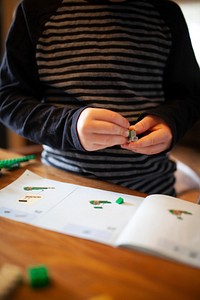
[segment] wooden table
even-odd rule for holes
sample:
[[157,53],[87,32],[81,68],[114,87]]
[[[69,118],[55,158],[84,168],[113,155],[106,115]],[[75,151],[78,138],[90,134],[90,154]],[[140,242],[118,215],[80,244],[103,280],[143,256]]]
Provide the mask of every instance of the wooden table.
[[[142,299],[149,300],[158,300],[156,299],[169,300],[200,299],[200,270],[177,263],[172,262],[135,251],[113,248],[109,246],[57,233],[9,220],[4,218],[0,218],[0,266],[4,263],[10,263],[20,266],[26,274],[27,267],[34,265],[42,264],[46,265],[49,271],[52,282],[50,286],[37,290],[32,289],[28,284],[22,284],[14,293],[12,299],[44,300],[61,299],[73,300],[80,299],[88,300],[92,299],[107,300],[127,300],[131,299],[138,300]],[[48,166],[42,165],[38,160],[22,165],[20,169],[11,172],[3,170],[3,174],[0,178],[0,188],[2,188],[22,174],[26,168],[40,175],[50,179],[82,185],[126,193],[142,195],[128,189],[112,185],[99,181],[86,179]],[[0,159],[16,157],[16,154],[9,153],[0,149]]]

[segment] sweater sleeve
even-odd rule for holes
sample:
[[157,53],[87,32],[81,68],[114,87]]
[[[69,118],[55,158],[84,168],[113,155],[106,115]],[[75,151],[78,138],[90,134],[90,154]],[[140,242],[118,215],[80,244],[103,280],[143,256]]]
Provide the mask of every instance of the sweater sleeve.
[[42,102],[44,89],[39,79],[38,74],[35,56],[35,47],[31,36],[23,6],[19,5],[8,35],[6,42],[4,56],[1,64],[0,75],[0,121],[6,126],[20,135],[38,144],[44,144],[58,149],[65,150],[70,147],[83,150],[79,141],[76,128],[77,120],[83,108],[78,109],[59,108]]
[[149,113],[160,117],[166,121],[172,129],[173,135],[173,145],[179,141],[184,135],[188,129],[192,127],[195,122],[200,118],[200,70],[194,54],[186,22],[181,10],[178,5],[170,1],[162,1],[154,1],[160,4],[156,4],[159,11],[166,23],[171,28],[172,42],[172,46],[170,55],[168,59],[167,66],[165,71],[164,82],[163,82],[166,100],[165,104],[158,107],[141,115],[140,119]]

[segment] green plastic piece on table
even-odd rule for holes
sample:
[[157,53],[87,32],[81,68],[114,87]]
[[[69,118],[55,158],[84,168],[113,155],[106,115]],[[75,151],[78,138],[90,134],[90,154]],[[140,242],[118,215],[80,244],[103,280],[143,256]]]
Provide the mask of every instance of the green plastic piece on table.
[[10,159],[0,160],[0,169],[3,168],[11,169],[18,168],[20,166],[20,162],[25,162],[30,160],[35,159],[36,156],[34,155],[28,155],[26,156],[21,157],[17,158],[14,158]]
[[117,204],[123,204],[124,203],[124,199],[121,197],[119,197],[116,201]]
[[50,282],[47,268],[45,266],[41,265],[40,266],[32,267],[31,266],[28,270],[28,273],[30,284],[33,288],[39,288],[47,286],[49,283]]

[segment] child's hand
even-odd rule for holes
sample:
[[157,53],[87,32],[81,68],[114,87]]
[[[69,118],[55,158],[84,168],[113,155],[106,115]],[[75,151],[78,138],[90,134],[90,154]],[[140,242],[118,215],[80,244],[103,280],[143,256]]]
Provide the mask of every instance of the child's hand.
[[172,133],[170,127],[161,119],[155,116],[151,115],[145,117],[140,121],[133,126],[129,128],[135,130],[137,135],[141,134],[145,135],[137,141],[136,142],[126,143],[120,146],[124,149],[130,150],[138,153],[150,155],[159,153],[169,149],[171,145],[172,141]]
[[120,145],[126,143],[129,132],[129,127],[130,125],[127,119],[115,112],[109,110],[103,109],[89,108],[85,108],[80,115],[77,124],[77,129],[79,138],[81,143],[85,150],[89,151],[93,151],[102,149],[116,145]]

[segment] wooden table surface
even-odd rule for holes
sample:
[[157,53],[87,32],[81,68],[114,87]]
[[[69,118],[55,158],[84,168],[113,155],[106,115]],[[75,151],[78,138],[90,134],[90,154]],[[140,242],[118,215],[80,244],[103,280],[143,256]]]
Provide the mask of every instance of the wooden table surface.
[[[80,300],[78,299],[91,300],[127,300],[131,299],[138,300],[142,299],[149,300],[169,300],[200,299],[200,270],[188,266],[135,251],[118,248],[114,248],[106,245],[45,230],[29,225],[9,220],[4,218],[0,218],[0,266],[7,262],[21,267],[25,275],[28,267],[43,264],[48,268],[51,280],[51,284],[47,287],[42,289],[33,289],[26,283],[24,283],[16,289],[12,295],[11,299],[22,300],[59,299]],[[99,181],[86,179],[48,166],[43,165],[38,161],[33,161],[22,164],[20,169],[11,172],[3,170],[0,180],[0,189],[14,180],[27,169],[47,178],[82,185],[136,195],[142,195],[128,189],[112,185]],[[0,159],[15,157],[17,155],[0,149]]]

